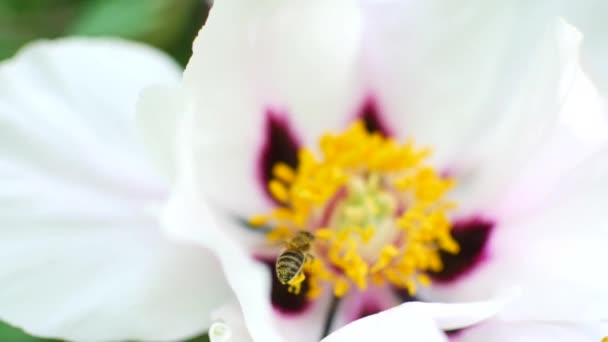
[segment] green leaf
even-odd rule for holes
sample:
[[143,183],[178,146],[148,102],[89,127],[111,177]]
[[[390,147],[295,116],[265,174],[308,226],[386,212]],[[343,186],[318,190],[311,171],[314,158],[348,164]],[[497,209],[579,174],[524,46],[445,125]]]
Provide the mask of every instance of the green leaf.
[[197,31],[201,27],[208,10],[205,5],[205,1],[200,0],[96,0],[87,2],[80,15],[73,23],[67,33],[75,35],[116,36],[145,42],[169,51],[184,63],[191,53],[191,45]]
[[[7,324],[0,322],[0,341],[15,342],[61,342],[60,340],[50,339],[44,339],[31,336],[19,329],[11,326]],[[205,334],[199,336],[188,340],[183,342],[211,342],[208,336],[205,332]]]
[[19,329],[0,322],[0,341],[23,342],[51,342],[55,341],[58,342],[58,340],[42,339],[30,336]]
[[77,14],[78,10],[81,5],[83,0],[56,0],[52,1],[40,0],[2,0],[0,3],[0,60],[12,56],[19,47],[31,40],[41,38],[51,38],[60,36],[72,20]]
[[189,340],[183,342],[210,342],[210,340],[208,334],[204,334],[198,337],[193,338]]

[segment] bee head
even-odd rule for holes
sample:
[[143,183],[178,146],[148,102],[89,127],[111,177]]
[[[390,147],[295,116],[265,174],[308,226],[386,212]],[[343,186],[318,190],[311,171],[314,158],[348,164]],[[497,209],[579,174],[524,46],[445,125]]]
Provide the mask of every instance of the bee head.
[[315,238],[314,234],[312,232],[304,230],[300,231],[298,233],[301,237],[302,238],[309,241],[313,241]]

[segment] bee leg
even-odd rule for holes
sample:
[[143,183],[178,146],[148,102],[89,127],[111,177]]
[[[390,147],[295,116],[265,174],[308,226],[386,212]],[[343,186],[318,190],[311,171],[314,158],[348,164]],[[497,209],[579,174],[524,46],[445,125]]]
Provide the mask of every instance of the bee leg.
[[301,285],[302,283],[306,278],[303,272],[299,272],[293,279],[289,281],[289,285],[288,292],[298,295],[300,293],[301,289]]
[[315,259],[313,255],[309,253],[306,253],[305,256],[305,263],[309,263],[313,261]]

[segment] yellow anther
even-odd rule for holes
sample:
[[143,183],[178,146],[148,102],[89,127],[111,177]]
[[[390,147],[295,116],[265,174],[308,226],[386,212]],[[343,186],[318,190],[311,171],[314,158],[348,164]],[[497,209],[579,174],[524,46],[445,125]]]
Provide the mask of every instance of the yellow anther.
[[273,210],[272,211],[270,215],[274,218],[279,220],[283,220],[290,219],[292,216],[292,214],[290,210],[282,207],[280,207]]
[[317,298],[321,295],[322,291],[322,287],[320,285],[318,280],[313,278],[313,279],[309,278],[309,286],[308,290],[306,294],[307,299],[312,300],[316,299]]
[[339,298],[344,296],[346,294],[350,287],[347,281],[342,278],[338,278],[334,283],[334,295]]
[[380,253],[380,256],[378,260],[374,266],[372,267],[371,272],[375,273],[386,267],[391,261],[394,257],[398,255],[399,251],[395,246],[391,245],[386,245],[388,246],[383,247]]
[[322,228],[315,231],[315,237],[321,240],[328,240],[333,237],[333,232],[329,229],[326,228]]
[[369,226],[365,228],[359,228],[358,231],[360,233],[362,240],[363,243],[366,244],[374,237],[376,233],[376,229],[372,226]]
[[293,169],[288,165],[284,163],[280,162],[276,164],[275,164],[273,168],[273,175],[278,179],[286,183],[291,183],[294,181],[295,177],[295,173]]
[[459,253],[460,249],[460,247],[456,241],[451,238],[451,236],[446,236],[445,238],[439,239],[439,242],[442,249],[448,252],[448,253],[455,254]]
[[383,274],[379,273],[371,273],[371,279],[372,283],[378,286],[384,285],[386,281],[386,279]]
[[258,227],[262,226],[267,223],[268,219],[269,218],[265,215],[254,215],[250,217],[248,221],[249,225],[254,227]]
[[425,274],[419,274],[418,277],[418,281],[421,285],[425,286],[429,286],[431,284],[431,280],[429,276]]
[[410,279],[406,279],[408,280],[405,280],[405,287],[408,291],[411,296],[415,296],[417,292],[417,287],[415,282]]
[[271,180],[268,185],[268,188],[274,198],[282,202],[287,202],[289,197],[288,191],[284,184],[276,180]]
[[282,226],[278,226],[271,230],[266,236],[267,240],[271,242],[283,241],[288,239],[292,234],[292,232],[289,228]]

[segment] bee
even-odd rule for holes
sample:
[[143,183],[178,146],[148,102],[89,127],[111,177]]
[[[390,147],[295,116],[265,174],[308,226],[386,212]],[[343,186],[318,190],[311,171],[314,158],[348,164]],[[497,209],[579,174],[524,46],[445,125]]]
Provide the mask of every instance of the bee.
[[300,230],[287,242],[285,250],[280,254],[276,261],[275,267],[278,280],[284,285],[294,285],[294,283],[299,283],[304,280],[303,269],[304,266],[308,260],[312,259],[312,256],[309,252],[311,244],[314,240],[314,236],[311,232]]

